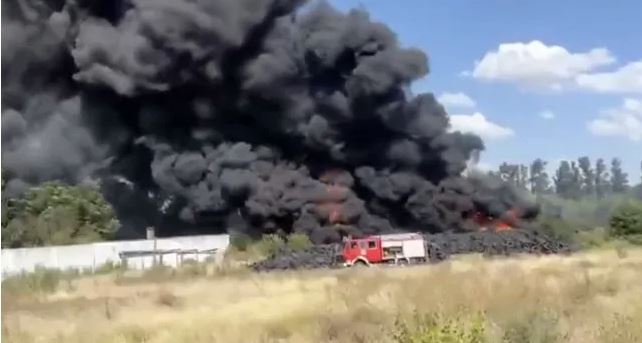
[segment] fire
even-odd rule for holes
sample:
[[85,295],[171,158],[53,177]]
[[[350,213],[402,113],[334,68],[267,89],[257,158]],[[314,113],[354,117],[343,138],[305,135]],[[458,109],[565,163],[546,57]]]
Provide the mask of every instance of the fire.
[[341,201],[345,196],[347,192],[347,188],[339,185],[327,185],[326,190],[327,194],[330,201]]
[[317,206],[317,210],[322,217],[326,217],[329,224],[338,224],[345,223],[346,220],[343,209],[343,203],[349,190],[345,186],[338,184],[333,181],[341,171],[339,170],[330,170],[322,175],[319,179],[326,184],[325,193]]
[[342,222],[342,217],[341,212],[337,209],[332,209],[329,215],[329,221],[331,224],[340,223]]
[[509,224],[501,220],[497,220],[499,221],[496,221],[494,228],[495,231],[508,231],[514,229]]
[[506,220],[499,218],[495,218],[482,213],[483,212],[478,212],[473,216],[473,220],[480,226],[480,231],[486,231],[491,230],[495,232],[508,231],[513,229],[513,226],[510,224],[517,221],[519,217],[519,211],[516,209],[512,209],[507,211],[503,218],[508,218]]
[[317,205],[317,210],[321,217],[326,217],[329,224],[339,224],[347,222],[343,213],[342,204],[338,203],[326,203]]

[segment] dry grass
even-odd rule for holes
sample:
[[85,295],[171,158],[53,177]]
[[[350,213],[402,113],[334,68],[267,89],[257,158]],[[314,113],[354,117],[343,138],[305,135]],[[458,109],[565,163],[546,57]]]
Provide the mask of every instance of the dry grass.
[[362,270],[318,271],[263,274],[241,273],[209,269],[182,277],[150,278],[142,276],[104,275],[75,279],[73,285],[49,294],[27,297],[2,290],[2,342],[302,342],[477,342],[480,334],[489,342],[642,342],[642,250],[629,250],[624,254],[611,250],[564,257],[521,258],[490,260],[470,256],[439,265],[402,268],[374,268]]

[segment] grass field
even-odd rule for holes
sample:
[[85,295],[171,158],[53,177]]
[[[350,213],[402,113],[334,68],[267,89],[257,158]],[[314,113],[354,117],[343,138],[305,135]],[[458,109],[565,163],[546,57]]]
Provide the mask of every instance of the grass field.
[[119,273],[81,277],[62,282],[54,289],[42,290],[32,284],[28,290],[16,279],[3,283],[2,300],[2,342],[321,342],[642,342],[642,250],[630,249],[583,253],[568,257],[533,257],[487,260],[472,255],[438,265],[401,268],[374,268],[359,270],[288,272],[261,274],[203,266],[171,274],[160,269],[138,277]]

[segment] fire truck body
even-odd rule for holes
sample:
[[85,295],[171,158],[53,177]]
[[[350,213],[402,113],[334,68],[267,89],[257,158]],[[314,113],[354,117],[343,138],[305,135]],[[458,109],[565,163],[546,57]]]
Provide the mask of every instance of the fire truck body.
[[[398,234],[392,234],[376,235],[358,239],[346,238],[341,255],[345,266],[378,264],[382,263],[395,264],[405,264],[422,263],[432,260],[438,260],[443,259],[444,253],[439,247],[427,241],[423,235],[418,233],[402,233]],[[512,222],[519,218],[519,211],[510,209],[502,218],[497,218],[478,212],[473,215],[472,220],[478,224],[480,231],[504,231],[513,229],[511,224],[503,219],[508,219]]]
[[344,265],[348,266],[357,265],[366,265],[383,263],[396,264],[402,264],[421,263],[427,261],[427,256],[425,240],[421,234],[413,233],[404,233],[402,234],[392,234],[371,236],[358,239],[347,239],[344,244],[342,255],[344,261]]

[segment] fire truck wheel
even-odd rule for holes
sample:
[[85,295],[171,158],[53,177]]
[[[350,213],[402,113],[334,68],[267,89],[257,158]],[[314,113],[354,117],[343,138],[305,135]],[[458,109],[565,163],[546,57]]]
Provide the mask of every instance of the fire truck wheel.
[[358,260],[353,263],[353,266],[357,268],[361,268],[368,267],[367,263],[364,261],[362,260]]

